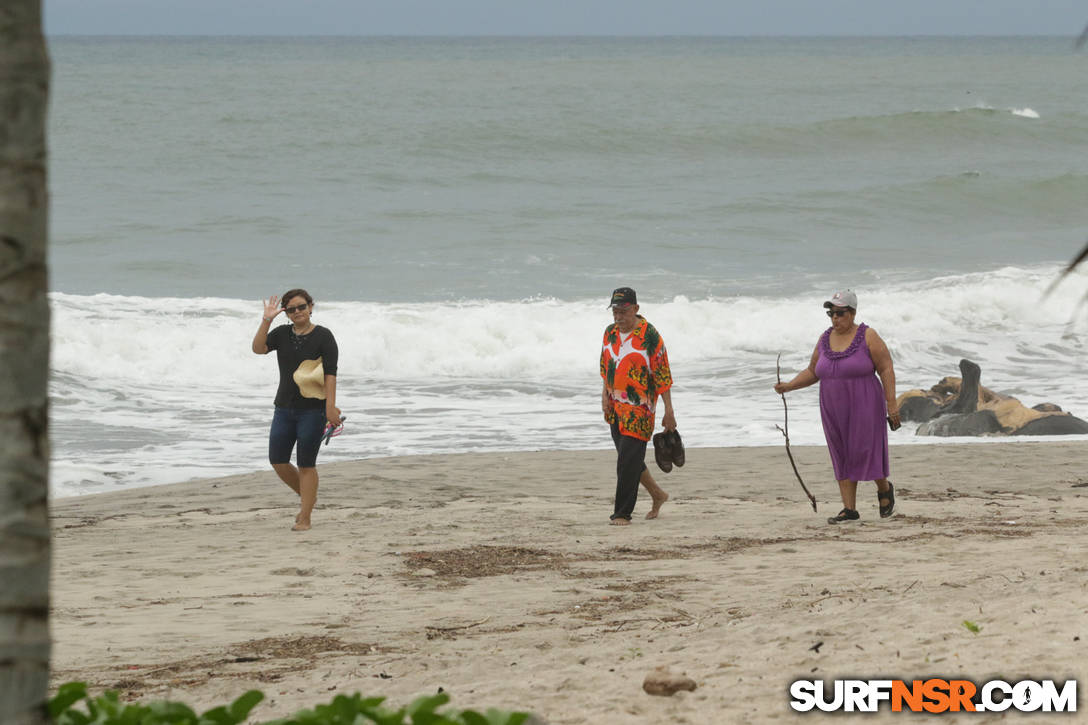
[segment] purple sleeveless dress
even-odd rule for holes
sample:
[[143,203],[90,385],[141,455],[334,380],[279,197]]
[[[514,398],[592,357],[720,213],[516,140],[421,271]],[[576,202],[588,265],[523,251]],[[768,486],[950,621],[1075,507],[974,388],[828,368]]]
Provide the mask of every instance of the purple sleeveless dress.
[[835,478],[841,480],[866,481],[887,478],[889,471],[888,435],[886,425],[886,406],[883,387],[875,373],[875,367],[865,342],[866,324],[860,324],[853,340],[846,350],[840,352],[832,351],[829,344],[830,328],[823,334],[818,343],[819,358],[814,371],[820,382],[819,400],[823,427],[833,466]]

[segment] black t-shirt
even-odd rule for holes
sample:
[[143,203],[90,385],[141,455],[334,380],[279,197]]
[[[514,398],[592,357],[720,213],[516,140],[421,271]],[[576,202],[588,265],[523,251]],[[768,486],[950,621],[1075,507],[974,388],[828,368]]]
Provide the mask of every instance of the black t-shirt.
[[321,358],[324,375],[337,375],[338,351],[337,343],[331,331],[322,326],[316,326],[308,334],[300,336],[295,334],[292,325],[284,324],[270,331],[265,339],[269,351],[276,350],[280,376],[279,385],[274,403],[276,407],[305,409],[314,408],[325,409],[325,400],[303,397],[293,378],[294,373],[303,361]]

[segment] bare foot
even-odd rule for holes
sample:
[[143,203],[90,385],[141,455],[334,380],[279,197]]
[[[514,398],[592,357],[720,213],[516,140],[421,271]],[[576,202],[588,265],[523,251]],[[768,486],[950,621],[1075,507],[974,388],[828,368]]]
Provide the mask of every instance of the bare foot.
[[660,492],[660,496],[652,496],[652,508],[646,515],[645,519],[656,519],[659,515],[661,506],[669,499],[669,495],[665,491],[661,490]]
[[621,518],[616,518],[610,520],[610,525],[617,526],[627,526],[631,524],[631,522],[629,519]]
[[306,531],[311,529],[311,524],[308,522],[304,522],[299,521],[292,527],[292,531]]

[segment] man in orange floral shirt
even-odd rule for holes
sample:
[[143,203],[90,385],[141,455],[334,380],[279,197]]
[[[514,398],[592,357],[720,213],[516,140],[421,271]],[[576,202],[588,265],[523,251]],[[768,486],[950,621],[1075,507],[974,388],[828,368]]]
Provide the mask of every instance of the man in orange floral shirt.
[[609,306],[613,313],[614,323],[605,329],[599,371],[603,379],[602,408],[605,419],[609,424],[618,455],[615,506],[611,521],[612,525],[629,525],[641,482],[652,496],[652,508],[645,518],[654,519],[669,496],[654,480],[644,462],[646,447],[653,434],[657,397],[661,397],[666,407],[662,421],[665,430],[676,430],[670,390],[672,381],[665,345],[655,328],[638,314],[639,308],[635,291],[627,286],[614,290]]

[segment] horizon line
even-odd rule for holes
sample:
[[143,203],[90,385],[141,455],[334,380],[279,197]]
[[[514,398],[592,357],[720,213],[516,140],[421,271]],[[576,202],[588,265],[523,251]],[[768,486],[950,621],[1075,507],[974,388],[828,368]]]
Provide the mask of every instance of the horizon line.
[[868,38],[881,39],[966,38],[1076,38],[1078,33],[1018,33],[996,34],[960,33],[883,34],[834,34],[812,33],[781,34],[763,33],[731,34],[691,33],[633,34],[564,33],[560,34],[510,33],[458,34],[420,33],[374,33],[368,34],[312,33],[307,34],[285,33],[242,34],[236,33],[101,33],[45,32],[45,37],[155,38],[159,37],[174,38],[360,38],[459,38],[472,39],[487,38],[532,39],[584,38],[601,39],[653,39],[676,38],[725,39],[769,38],[804,38],[849,39]]

